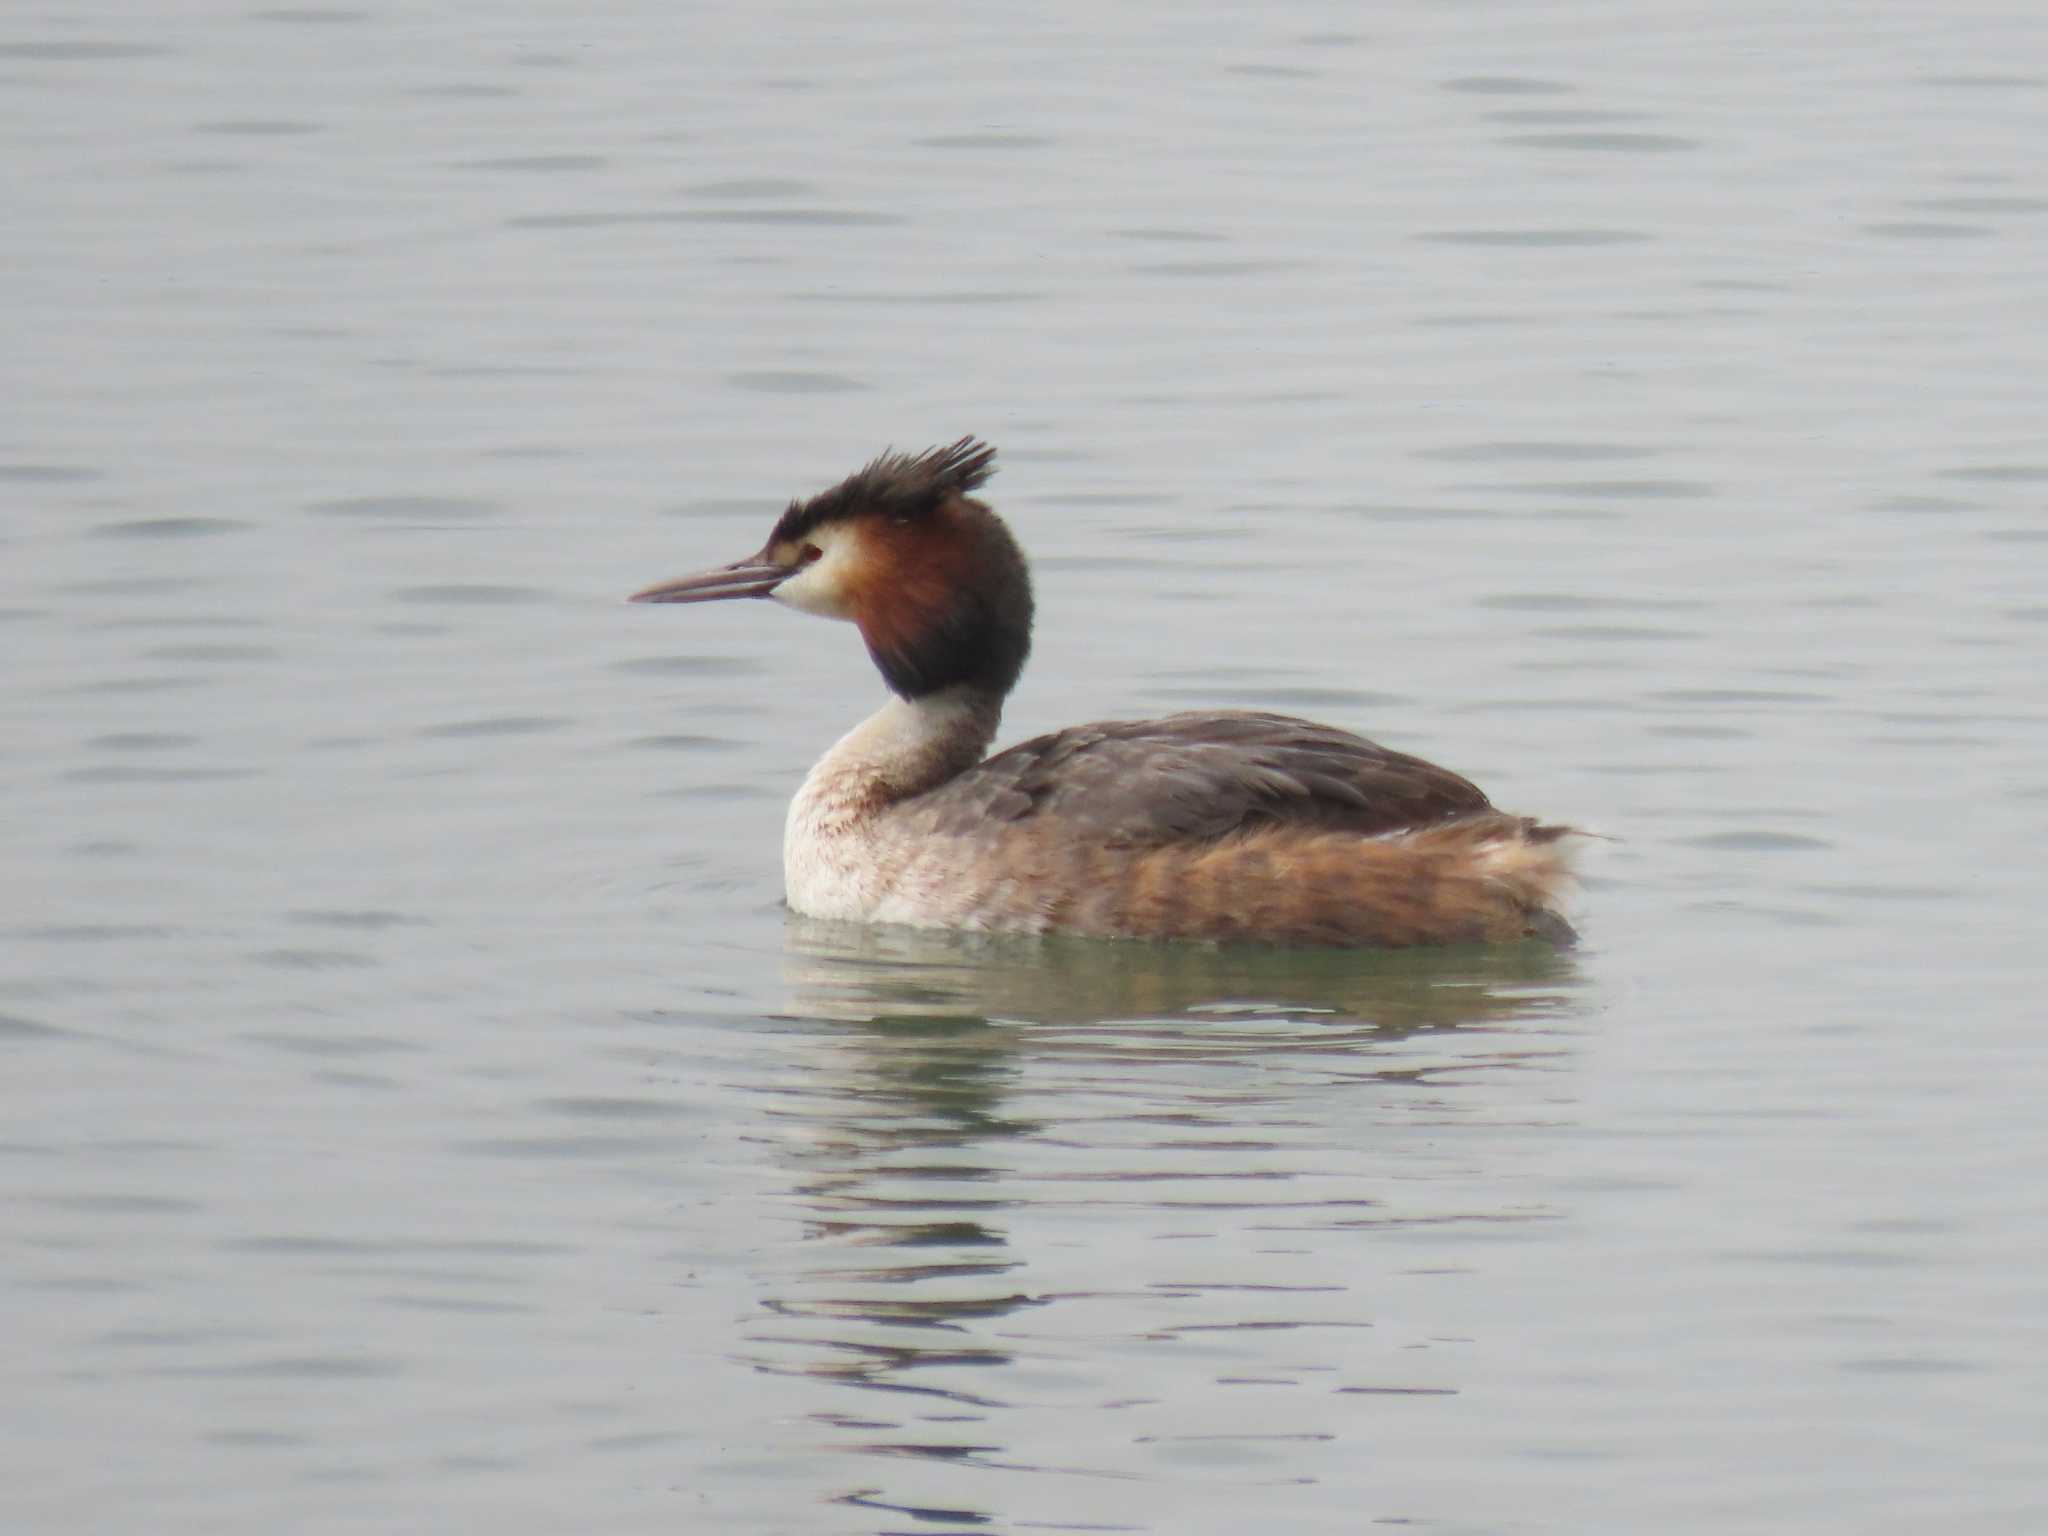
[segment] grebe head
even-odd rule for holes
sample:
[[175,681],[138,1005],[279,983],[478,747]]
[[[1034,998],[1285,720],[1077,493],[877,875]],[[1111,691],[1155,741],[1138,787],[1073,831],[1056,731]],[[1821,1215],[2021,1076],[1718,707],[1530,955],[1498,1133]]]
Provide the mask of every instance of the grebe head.
[[1033,602],[1026,563],[1010,531],[988,506],[969,495],[993,473],[994,448],[969,437],[917,455],[885,453],[833,488],[805,501],[791,502],[759,552],[733,564],[659,584],[633,595],[632,601],[678,603],[767,596],[805,612],[854,622],[891,691],[909,700],[962,684],[1000,697],[1013,686],[1028,655]]

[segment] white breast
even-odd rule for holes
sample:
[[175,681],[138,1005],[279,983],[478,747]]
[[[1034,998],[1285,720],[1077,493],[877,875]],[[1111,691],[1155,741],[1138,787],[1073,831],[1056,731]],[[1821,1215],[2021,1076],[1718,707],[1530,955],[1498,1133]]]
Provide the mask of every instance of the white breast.
[[938,893],[929,889],[935,874],[925,850],[904,847],[887,835],[887,808],[948,779],[979,759],[996,727],[997,707],[984,697],[948,689],[912,702],[894,698],[836,743],[813,768],[790,805],[785,825],[784,858],[786,897],[792,909],[807,916],[845,920],[918,922]]
[[820,784],[816,768],[789,806],[784,835],[784,870],[787,903],[796,913],[822,918],[869,921],[878,895],[869,838],[863,835],[862,818],[850,817],[831,783]]

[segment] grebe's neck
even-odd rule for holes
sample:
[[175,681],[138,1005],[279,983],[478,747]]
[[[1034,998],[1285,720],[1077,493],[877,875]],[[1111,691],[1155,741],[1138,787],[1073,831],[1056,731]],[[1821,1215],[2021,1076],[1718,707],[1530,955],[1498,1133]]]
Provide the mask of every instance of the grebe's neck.
[[970,685],[957,685],[912,698],[892,697],[881,709],[846,734],[814,765],[791,811],[803,808],[823,819],[871,815],[946,782],[982,760],[1000,722],[1002,695]]

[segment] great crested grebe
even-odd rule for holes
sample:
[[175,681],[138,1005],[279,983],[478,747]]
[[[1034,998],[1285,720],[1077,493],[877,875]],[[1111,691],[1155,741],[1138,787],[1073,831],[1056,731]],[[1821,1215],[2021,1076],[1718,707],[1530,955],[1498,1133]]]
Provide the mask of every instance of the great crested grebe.
[[1004,522],[971,494],[991,476],[995,449],[971,437],[914,456],[887,452],[831,490],[787,507],[758,554],[635,593],[635,602],[678,603],[769,597],[805,612],[854,622],[894,698],[837,742],[813,767],[788,810],[783,854],[788,905],[812,917],[997,931],[1315,945],[1388,946],[1574,937],[1556,902],[1569,878],[1565,828],[1503,813],[1462,776],[1329,726],[1269,713],[1227,711],[1078,725],[983,757],[1028,654],[1034,604],[1025,558]]

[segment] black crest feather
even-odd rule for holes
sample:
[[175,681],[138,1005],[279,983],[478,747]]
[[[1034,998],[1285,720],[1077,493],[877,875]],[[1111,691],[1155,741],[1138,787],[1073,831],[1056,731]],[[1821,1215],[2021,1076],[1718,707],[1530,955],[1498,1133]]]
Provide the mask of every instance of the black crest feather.
[[804,501],[792,503],[775,527],[771,542],[800,539],[820,525],[858,515],[878,515],[908,522],[923,519],[952,498],[977,490],[994,472],[995,447],[969,435],[945,447],[935,447],[915,455],[886,451],[835,487]]

